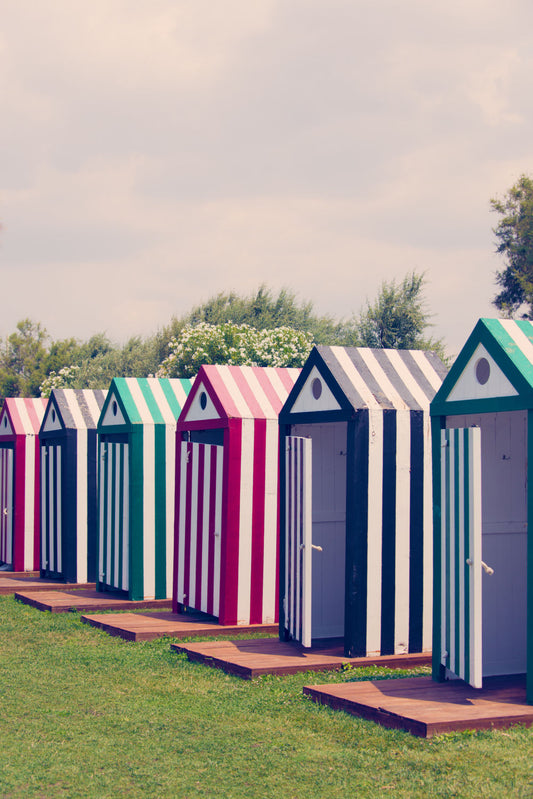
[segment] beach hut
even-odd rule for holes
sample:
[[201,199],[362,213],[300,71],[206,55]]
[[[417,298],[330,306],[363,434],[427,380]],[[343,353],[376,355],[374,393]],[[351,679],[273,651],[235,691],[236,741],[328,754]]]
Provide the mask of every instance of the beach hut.
[[173,560],[176,422],[193,382],[187,379],[147,378],[114,378],[111,384],[98,422],[99,496],[97,591],[121,591],[131,600],[171,598]]
[[99,390],[54,389],[51,393],[39,433],[41,449],[41,527],[40,570],[41,576],[77,583],[95,582],[96,573],[97,493],[97,439],[96,428],[107,391]]
[[32,571],[39,569],[39,458],[38,433],[48,400],[39,398],[6,398],[0,416],[0,565],[16,571]]
[[280,432],[281,526],[280,553],[280,638],[299,640],[305,647],[321,639],[343,638],[345,655],[359,657],[429,651],[431,647],[432,546],[431,471],[429,404],[447,371],[438,357],[431,352],[318,346],[313,349],[296,384],[279,415]]
[[175,560],[173,599],[174,612],[179,612],[185,606],[217,617],[221,625],[273,623],[277,620],[278,544],[279,533],[278,512],[278,414],[301,370],[288,368],[209,365],[201,368],[178,422]]
[[528,475],[528,463],[533,463],[533,324],[528,321],[481,319],[476,325],[431,404],[433,434],[435,539],[433,677],[442,680],[455,675],[479,689],[485,677],[528,673],[528,701],[533,703],[533,591],[527,591],[533,584],[533,538],[527,531],[533,528],[533,487]]

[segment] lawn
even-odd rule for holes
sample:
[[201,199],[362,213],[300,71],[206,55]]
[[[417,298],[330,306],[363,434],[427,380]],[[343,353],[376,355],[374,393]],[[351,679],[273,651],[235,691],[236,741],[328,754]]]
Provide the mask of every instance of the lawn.
[[4,798],[95,797],[265,797],[309,799],[316,797],[499,797],[533,797],[533,728],[514,727],[504,731],[450,734],[426,741],[316,705],[302,696],[303,684],[391,675],[385,670],[269,677],[247,682],[188,661],[170,650],[168,638],[146,643],[127,643],[81,623],[76,613],[58,614],[43,613],[4,597],[0,597],[0,796]]

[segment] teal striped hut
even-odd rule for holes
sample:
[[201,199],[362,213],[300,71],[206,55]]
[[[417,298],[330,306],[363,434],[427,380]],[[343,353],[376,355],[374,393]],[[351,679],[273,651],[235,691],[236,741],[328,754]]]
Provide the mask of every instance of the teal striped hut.
[[486,677],[528,673],[527,701],[533,703],[533,591],[527,590],[533,583],[533,530],[533,486],[528,477],[528,463],[533,463],[533,324],[528,321],[480,319],[431,404],[433,447],[434,524],[434,581],[433,678],[439,681],[455,676],[480,689]]
[[112,382],[98,422],[99,495],[98,522],[98,562],[97,589],[101,591],[119,591],[132,600],[171,598],[172,591],[175,482],[175,456],[176,422],[192,385],[190,379],[144,378],[115,378]]

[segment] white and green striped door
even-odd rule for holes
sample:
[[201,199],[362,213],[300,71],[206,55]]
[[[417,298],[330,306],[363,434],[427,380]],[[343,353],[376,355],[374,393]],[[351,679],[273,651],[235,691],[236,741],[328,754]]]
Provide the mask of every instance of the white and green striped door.
[[123,441],[117,436],[117,440],[104,440],[99,442],[99,542],[98,551],[99,555],[98,572],[99,584],[105,588],[129,591],[129,446],[125,436]]
[[456,428],[441,430],[441,536],[440,559],[441,584],[440,601],[440,662],[447,670],[476,688],[482,687],[482,590],[481,463],[481,432],[479,428]]

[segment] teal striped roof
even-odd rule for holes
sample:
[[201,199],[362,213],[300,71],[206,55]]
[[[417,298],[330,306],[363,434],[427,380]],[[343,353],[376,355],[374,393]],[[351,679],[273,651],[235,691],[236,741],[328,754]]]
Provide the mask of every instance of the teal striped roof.
[[[431,404],[431,415],[475,412],[474,404],[479,403],[479,411],[494,411],[533,408],[533,323],[528,320],[517,320],[480,318]],[[487,379],[487,383],[480,382],[472,396],[468,396],[466,387],[461,393],[456,389],[461,381],[466,385],[468,372],[472,372],[483,357],[493,363],[491,375],[492,383]],[[470,377],[471,385],[476,382]]]
[[138,424],[175,424],[193,384],[193,379],[145,378],[114,378],[111,383],[106,401],[99,419],[98,429],[114,426]]

